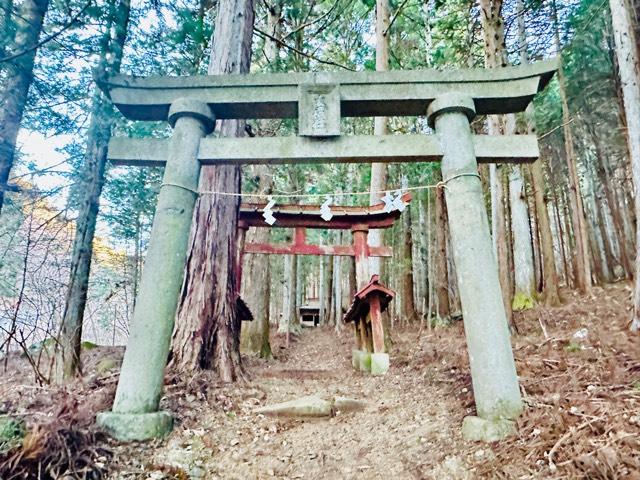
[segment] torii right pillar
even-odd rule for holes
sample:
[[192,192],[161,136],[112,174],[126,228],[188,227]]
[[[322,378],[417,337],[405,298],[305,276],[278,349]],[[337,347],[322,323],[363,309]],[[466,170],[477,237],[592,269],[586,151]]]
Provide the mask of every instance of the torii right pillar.
[[427,112],[429,125],[436,131],[443,153],[441,168],[445,187],[449,225],[463,316],[477,415],[465,417],[462,430],[464,438],[472,440],[494,441],[516,433],[515,419],[519,416],[523,409],[499,280],[497,262],[493,251],[488,221],[469,122],[475,117],[475,106],[472,98],[460,93],[447,93],[437,98],[430,104]]

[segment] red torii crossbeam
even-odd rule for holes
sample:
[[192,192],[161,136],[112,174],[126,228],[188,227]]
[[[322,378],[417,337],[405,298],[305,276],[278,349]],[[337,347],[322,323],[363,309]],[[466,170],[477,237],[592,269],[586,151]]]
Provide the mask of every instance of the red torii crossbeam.
[[[392,257],[392,249],[386,246],[372,247],[367,243],[369,229],[389,228],[400,216],[401,212],[397,210],[385,213],[383,204],[363,207],[353,206],[331,206],[332,217],[329,221],[322,219],[319,205],[276,205],[271,209],[277,220],[274,225],[268,225],[262,216],[266,203],[243,203],[240,208],[238,224],[239,228],[238,287],[240,286],[242,271],[242,261],[244,253],[261,254],[271,254],[349,256],[355,257],[357,289],[361,289],[369,281],[368,257]],[[322,245],[308,244],[306,240],[306,228],[317,229],[350,229],[354,235],[352,245]],[[295,228],[293,243],[245,243],[246,230],[250,227],[265,228]],[[403,202],[407,204],[412,200],[409,192],[402,195]]]

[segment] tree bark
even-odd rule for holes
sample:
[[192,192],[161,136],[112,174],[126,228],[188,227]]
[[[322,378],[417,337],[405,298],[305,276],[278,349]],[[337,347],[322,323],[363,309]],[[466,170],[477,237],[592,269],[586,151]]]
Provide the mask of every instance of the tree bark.
[[[56,362],[56,373],[55,377],[58,382],[70,379],[81,373],[81,347],[83,320],[87,297],[90,270],[92,259],[92,247],[99,208],[99,202],[104,183],[107,158],[107,148],[114,120],[113,104],[97,88],[93,98],[90,123],[81,175],[80,203],[71,258],[71,270],[61,328],[59,357]],[[103,37],[100,60],[97,70],[101,78],[119,73],[128,28],[130,9],[130,0],[121,0],[116,4],[111,4],[109,14],[109,21]]]
[[414,287],[413,258],[413,244],[411,214],[411,207],[407,206],[405,210],[402,214],[403,220],[403,226],[402,231],[403,235],[402,282],[402,314],[404,322],[411,322],[415,321],[417,317],[415,305]]
[[[14,162],[17,137],[27,101],[29,89],[33,79],[34,59],[38,49],[33,48],[38,42],[42,29],[43,21],[49,5],[49,0],[25,0],[20,9],[20,14],[17,18],[15,40],[10,42],[10,36],[6,30],[1,32],[4,47],[11,42],[13,46],[12,51],[2,52],[2,56],[18,54],[18,56],[6,62],[2,66],[4,76],[0,92],[0,157],[0,215],[4,202],[4,197],[10,172]],[[9,13],[5,11],[0,16],[6,16],[3,26],[8,29],[10,20]]]
[[324,323],[330,325],[334,325],[335,314],[334,309],[334,305],[335,299],[333,295],[334,293],[334,287],[333,283],[334,279],[334,266],[333,257],[322,257],[325,265],[325,285],[324,292],[325,296],[324,300],[325,310],[325,316]]
[[[435,281],[436,285],[437,304],[437,314],[439,319],[448,319],[450,314],[449,293],[448,263],[447,250],[447,211],[444,188],[437,188],[435,196],[436,241],[435,263],[436,277]],[[439,179],[441,180],[441,173]]]
[[296,301],[297,269],[297,255],[284,255],[284,270],[283,268],[284,279],[283,305],[282,314],[279,324],[278,332],[287,334],[291,333],[296,334],[300,334],[300,324],[297,315]]
[[[637,44],[638,39],[634,35],[631,13],[623,0],[610,0],[610,5],[618,62],[628,129],[627,139],[635,194],[634,202],[636,218],[640,220],[640,62]],[[636,221],[636,254],[634,308],[630,327],[632,331],[640,331],[640,221]]]
[[514,289],[514,308],[518,307],[520,309],[532,306],[535,296],[535,273],[533,259],[532,240],[524,179],[520,165],[512,165],[509,174],[509,189],[511,209],[511,222],[513,239]]
[[[236,284],[237,220],[239,205],[239,197],[207,194],[200,196],[196,204],[185,276],[173,339],[173,365],[180,370],[191,371],[203,368],[215,370],[223,382],[234,382],[242,373],[239,345],[240,325],[235,306],[238,294]],[[209,74],[249,73],[251,46],[254,17],[254,0],[221,0],[218,4],[218,9],[213,36]],[[200,191],[240,192],[241,171],[238,166],[203,166],[200,181]],[[244,131],[244,121],[227,120],[220,122],[220,135],[227,137],[241,137]]]

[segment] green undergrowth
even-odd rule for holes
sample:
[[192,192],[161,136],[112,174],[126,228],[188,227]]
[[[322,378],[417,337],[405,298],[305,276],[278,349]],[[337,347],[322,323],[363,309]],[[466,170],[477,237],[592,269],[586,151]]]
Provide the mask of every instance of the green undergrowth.
[[512,305],[513,311],[522,311],[531,309],[536,305],[536,300],[534,296],[525,293],[521,292],[516,294],[513,299]]

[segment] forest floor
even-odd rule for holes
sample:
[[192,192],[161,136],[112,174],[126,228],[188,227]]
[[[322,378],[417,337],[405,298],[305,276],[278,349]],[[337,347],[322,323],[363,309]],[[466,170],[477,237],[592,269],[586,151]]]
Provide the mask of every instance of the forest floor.
[[[414,479],[541,478],[640,479],[640,337],[629,333],[631,287],[626,282],[595,289],[589,298],[564,291],[562,308],[538,307],[515,315],[519,333],[512,339],[526,410],[519,420],[519,436],[490,444],[464,441],[459,430],[464,416],[475,413],[462,322],[432,330],[413,325],[394,328],[390,371],[384,377],[374,377],[352,370],[350,363],[353,334],[348,328],[338,335],[330,328],[307,329],[285,349],[282,338],[273,335],[274,361],[245,358],[247,381],[234,385],[220,385],[203,376],[186,379],[168,374],[163,407],[176,414],[176,427],[167,440],[119,445],[92,431],[91,420],[97,410],[108,408],[117,380],[117,372],[104,372],[105,359],[120,359],[122,349],[98,348],[87,351],[85,382],[61,390],[35,386],[25,359],[12,358],[0,382],[0,411],[25,415],[29,425],[44,424],[56,427],[39,427],[40,436],[73,438],[78,450],[55,457],[59,465],[64,465],[64,456],[82,455],[89,470],[101,470],[111,479],[375,479]],[[258,407],[307,395],[317,395],[326,399],[339,395],[368,402],[364,411],[340,412],[326,419],[289,419],[266,417],[253,412]],[[0,458],[0,478],[10,458],[15,472],[34,464],[45,449],[31,446]]]

